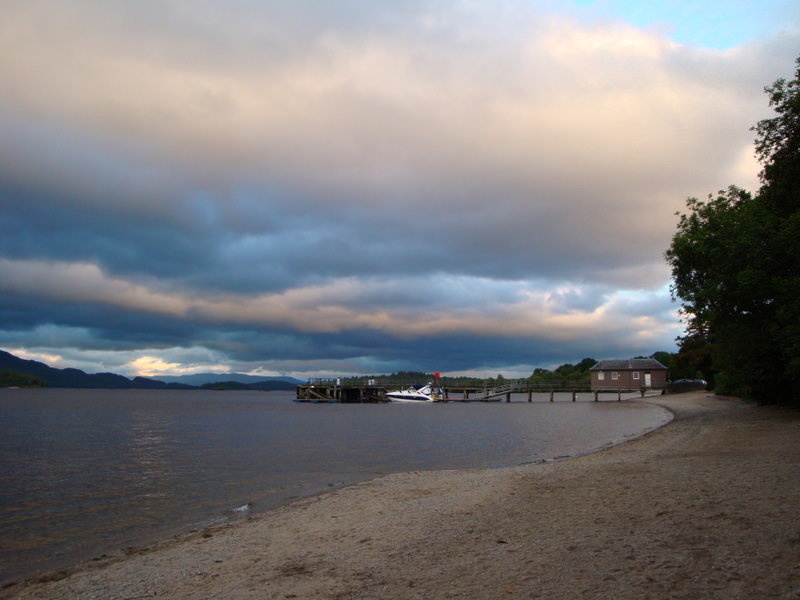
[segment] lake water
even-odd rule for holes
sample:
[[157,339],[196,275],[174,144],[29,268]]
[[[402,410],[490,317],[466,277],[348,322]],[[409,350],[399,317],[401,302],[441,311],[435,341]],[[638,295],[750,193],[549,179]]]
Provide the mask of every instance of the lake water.
[[644,433],[670,420],[667,410],[641,402],[592,402],[589,393],[573,403],[568,396],[550,404],[544,396],[529,404],[525,395],[509,403],[377,404],[313,404],[293,402],[293,392],[249,392],[31,389],[0,389],[0,581],[4,582],[96,557],[102,554],[275,507],[293,499],[391,472],[505,466],[587,452]]

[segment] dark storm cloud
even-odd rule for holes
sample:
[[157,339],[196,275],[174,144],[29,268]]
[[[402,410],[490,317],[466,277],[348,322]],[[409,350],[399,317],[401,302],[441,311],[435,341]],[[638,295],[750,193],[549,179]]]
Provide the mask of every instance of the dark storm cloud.
[[205,365],[294,372],[412,368],[438,363],[439,370],[497,369],[569,356],[642,353],[669,346],[680,328],[665,288],[668,274],[662,258],[684,200],[734,183],[752,187],[756,180],[750,126],[767,113],[760,89],[790,68],[797,35],[788,34],[723,52],[693,49],[615,21],[583,21],[552,6],[514,1],[490,3],[277,2],[105,2],[12,3],[0,33],[0,280],[3,345],[75,361],[82,350],[86,363],[142,371],[201,369]]

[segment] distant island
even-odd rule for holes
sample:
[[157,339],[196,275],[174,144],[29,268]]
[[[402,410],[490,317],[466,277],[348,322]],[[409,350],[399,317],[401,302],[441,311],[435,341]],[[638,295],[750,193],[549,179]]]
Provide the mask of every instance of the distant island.
[[47,383],[40,378],[29,375],[8,370],[0,370],[0,387],[47,387]]
[[264,391],[277,390],[294,390],[296,385],[303,382],[289,377],[261,377],[239,374],[204,374],[197,376],[164,377],[167,381],[142,377],[129,378],[113,373],[88,374],[81,370],[72,368],[58,369],[37,361],[23,359],[0,349],[0,387],[41,387],[74,388],[131,389],[217,389],[260,390]]

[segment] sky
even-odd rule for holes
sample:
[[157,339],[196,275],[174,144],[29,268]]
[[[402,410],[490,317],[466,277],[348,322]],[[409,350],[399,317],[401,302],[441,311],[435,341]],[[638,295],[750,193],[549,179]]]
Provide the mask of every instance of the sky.
[[210,372],[315,377],[418,371],[526,378],[534,369],[592,358],[627,358],[675,348],[683,329],[664,257],[687,197],[702,197],[733,185],[757,191],[759,166],[753,155],[753,124],[772,115],[763,88],[781,77],[791,78],[800,48],[800,5],[794,1],[474,0],[209,1],[205,0],[4,0],[0,33],[0,349],[54,366],[152,377]]

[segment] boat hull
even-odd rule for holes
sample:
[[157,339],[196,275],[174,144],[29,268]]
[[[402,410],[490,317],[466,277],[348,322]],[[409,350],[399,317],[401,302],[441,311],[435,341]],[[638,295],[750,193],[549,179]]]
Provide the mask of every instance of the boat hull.
[[417,396],[405,395],[401,393],[389,393],[385,396],[392,401],[403,402],[414,402],[418,403],[431,402],[435,402],[432,398],[428,396]]

